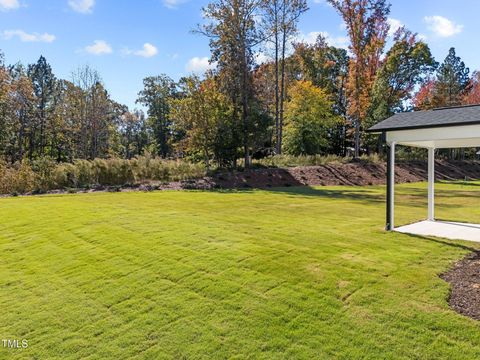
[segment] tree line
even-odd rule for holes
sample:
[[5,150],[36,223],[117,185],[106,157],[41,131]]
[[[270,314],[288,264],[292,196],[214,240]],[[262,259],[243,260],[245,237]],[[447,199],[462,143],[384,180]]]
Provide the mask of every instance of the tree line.
[[71,80],[57,79],[45,58],[41,56],[37,63],[26,66],[19,64],[7,67],[2,61],[0,68],[0,152],[5,161],[12,163],[26,159],[32,160],[45,157],[53,158],[58,162],[71,162],[75,159],[86,159],[103,158],[115,155],[122,156],[129,156],[130,146],[136,140],[140,148],[144,141],[136,138],[140,133],[137,128],[142,128],[145,121],[141,113],[130,114],[125,107],[113,101],[102,83],[99,73],[87,66],[80,68],[72,74]]
[[236,167],[240,161],[247,167],[253,159],[279,154],[357,156],[383,151],[379,136],[366,134],[365,129],[397,112],[438,107],[480,103],[480,73],[472,73],[452,48],[441,65],[434,59],[427,43],[405,27],[399,29],[392,35],[388,20],[391,5],[385,0],[327,0],[344,20],[350,43],[348,49],[333,46],[320,34],[314,43],[305,42],[298,35],[297,23],[308,8],[306,0],[213,0],[202,10],[207,22],[193,29],[194,34],[209,38],[213,68],[201,76],[191,75],[176,81],[164,74],[145,78],[137,102],[147,109],[146,114],[115,102],[105,88],[100,76],[94,69],[83,67],[75,71],[69,80],[57,79],[44,56],[29,66],[0,64],[0,155],[9,162],[49,157],[59,162],[71,162],[77,159],[120,157],[129,159],[147,152],[163,158],[182,158],[204,162],[206,166]]

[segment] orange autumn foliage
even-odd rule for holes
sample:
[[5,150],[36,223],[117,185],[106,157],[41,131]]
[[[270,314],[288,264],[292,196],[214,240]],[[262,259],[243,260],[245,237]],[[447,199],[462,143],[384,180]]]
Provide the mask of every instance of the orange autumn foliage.
[[327,0],[342,17],[345,23],[350,42],[351,57],[346,91],[348,99],[347,113],[354,123],[355,127],[355,152],[358,157],[360,145],[360,124],[365,118],[371,103],[372,91],[378,70],[381,64],[381,59],[389,29],[387,18],[390,11],[390,5],[384,0]]
[[480,104],[480,72],[478,71],[473,74],[471,81],[471,89],[467,95],[465,96],[464,101],[463,101],[465,105],[473,105]]

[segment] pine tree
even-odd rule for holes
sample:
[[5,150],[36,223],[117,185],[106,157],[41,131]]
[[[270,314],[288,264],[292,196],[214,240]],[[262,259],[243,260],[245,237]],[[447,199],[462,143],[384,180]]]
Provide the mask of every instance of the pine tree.
[[171,146],[172,122],[170,116],[170,99],[176,98],[176,84],[171,78],[164,74],[159,76],[148,77],[143,80],[144,88],[139,94],[137,102],[148,107],[148,114],[151,127],[152,127],[157,147],[157,153],[163,157],[167,157],[171,150]]
[[49,137],[50,136],[47,132],[51,118],[51,114],[53,113],[53,99],[55,88],[55,84],[56,80],[51,68],[44,57],[41,55],[36,64],[29,65],[27,73],[32,83],[34,93],[36,97],[35,132],[35,149],[38,156],[44,156]]
[[437,74],[437,79],[434,92],[434,102],[437,107],[445,106],[443,107],[461,105],[464,97],[467,94],[470,87],[470,70],[461,59],[456,54],[455,48],[451,47],[449,53],[439,68]]

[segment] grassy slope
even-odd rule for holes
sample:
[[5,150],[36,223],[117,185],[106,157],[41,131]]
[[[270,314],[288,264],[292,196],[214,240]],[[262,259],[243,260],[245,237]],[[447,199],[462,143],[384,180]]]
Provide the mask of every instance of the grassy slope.
[[[480,358],[480,324],[449,310],[446,300],[449,287],[437,275],[466,253],[467,243],[451,242],[383,232],[384,215],[383,188],[331,187],[327,188],[240,192],[167,192],[77,195],[0,199],[0,338],[27,338],[30,345],[26,350],[0,350],[0,358],[85,359],[218,358],[396,358]],[[438,216],[454,220],[480,221],[477,186],[441,185]],[[425,184],[399,186],[398,221],[405,223],[425,215]]]

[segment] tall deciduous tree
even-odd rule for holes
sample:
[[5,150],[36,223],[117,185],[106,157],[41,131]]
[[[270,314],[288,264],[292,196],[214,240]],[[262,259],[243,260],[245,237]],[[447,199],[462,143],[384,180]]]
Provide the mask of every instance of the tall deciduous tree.
[[308,8],[306,0],[263,0],[262,5],[264,12],[263,16],[265,29],[268,41],[273,44],[275,72],[274,71],[275,81],[275,117],[276,139],[276,153],[281,155],[282,149],[282,142],[285,90],[285,60],[288,42],[297,31],[297,24],[301,15],[308,10]]
[[433,109],[435,106],[434,100],[435,80],[434,78],[430,78],[425,81],[414,95],[413,98],[413,104],[414,110],[426,110]]
[[144,151],[147,150],[149,143],[149,134],[145,117],[143,111],[137,110],[132,112],[126,111],[119,117],[119,124],[120,146],[121,146],[120,153],[124,158],[130,159],[134,156],[139,155],[143,155]]
[[[397,112],[406,111],[410,105],[414,90],[418,85],[422,85],[435,70],[437,65],[428,46],[425,42],[417,40],[416,34],[409,31],[404,28],[400,28],[396,33],[394,37],[394,44],[388,51],[377,74],[372,93],[372,101],[368,116],[365,125],[369,127],[383,120]],[[368,148],[374,145],[379,148],[381,144],[378,137],[373,135],[365,135],[365,141]]]
[[[345,119],[346,117],[346,83],[348,78],[349,58],[346,50],[329,45],[323,36],[319,35],[314,44],[298,43],[294,44],[295,50],[293,54],[291,62],[293,71],[291,78],[306,80],[310,81],[316,86],[326,90],[332,100],[335,113]],[[337,128],[332,130],[332,135],[330,139],[330,151],[339,155],[345,155],[346,151],[346,124],[343,122],[338,124]]]
[[208,169],[214,155],[221,164],[223,159],[218,159],[222,154],[215,153],[217,148],[217,141],[223,136],[219,132],[222,121],[226,118],[230,118],[232,109],[231,104],[227,97],[218,90],[218,86],[214,79],[210,77],[203,81],[196,76],[191,76],[180,81],[181,86],[184,96],[179,99],[172,100],[172,115],[178,126],[184,129],[186,133],[187,151],[194,154],[200,152]]
[[4,58],[3,53],[0,52],[0,155],[6,157],[6,153],[9,142],[11,128],[10,130],[9,121],[8,123],[11,108],[10,104],[11,86],[11,78],[9,73],[7,69],[4,64]]
[[348,74],[349,56],[348,58],[347,50],[329,45],[323,36],[319,35],[314,44],[309,44],[301,42],[294,45],[295,50],[293,54],[293,58],[295,78],[310,81],[316,86],[323,88],[333,95],[336,100],[335,104],[337,112],[342,115],[346,112],[345,105],[345,86]]
[[373,91],[373,101],[374,109],[377,113],[373,120],[380,121],[397,112],[405,110],[404,106],[406,101],[410,100],[413,92],[416,86],[423,83],[425,79],[435,71],[437,65],[427,44],[422,41],[418,41],[416,35],[407,30],[402,28],[396,34],[392,48],[387,52],[384,60],[378,72]]
[[49,127],[47,131],[50,137],[50,157],[55,158],[58,162],[67,161],[71,161],[78,156],[76,146],[76,131],[79,119],[76,115],[78,114],[76,105],[81,96],[81,90],[73,85],[70,81],[64,80],[57,80],[55,83],[55,89],[53,97],[53,108],[48,125]]
[[406,111],[413,96],[413,92],[418,85],[422,85],[435,70],[437,66],[428,46],[425,42],[417,40],[417,35],[401,27],[394,36],[394,44],[386,54],[378,73],[373,87],[372,96],[372,102],[366,125],[371,126],[383,120],[397,112]]
[[325,154],[329,148],[331,129],[337,125],[342,119],[333,112],[333,103],[326,91],[313,85],[311,81],[298,81],[290,89],[290,99],[287,104],[286,109],[286,122],[285,147],[287,152],[294,155],[302,155]]
[[381,63],[381,59],[389,29],[387,17],[390,12],[390,4],[385,0],[327,0],[341,15],[345,23],[350,40],[350,48],[351,54],[347,87],[348,105],[348,114],[352,121],[354,128],[355,157],[359,156],[361,145],[361,125],[366,116],[371,103],[371,94],[377,71]]
[[73,75],[73,83],[80,91],[74,92],[79,98],[74,100],[77,102],[77,116],[80,122],[79,126],[81,131],[77,132],[77,141],[81,150],[77,152],[81,158],[93,159],[97,157],[106,157],[110,151],[109,136],[117,116],[116,111],[115,103],[111,101],[110,97],[107,91],[104,87],[98,72],[87,65],[78,69]]
[[468,92],[463,100],[463,103],[466,104],[471,105],[475,105],[480,104],[480,72],[476,71],[472,76],[470,86],[470,91]]
[[255,47],[261,42],[255,18],[259,15],[261,0],[214,0],[203,9],[204,15],[210,22],[199,29],[201,33],[209,37],[212,54],[211,61],[218,62],[218,67],[221,89],[232,101],[234,108],[233,116],[241,119],[244,158],[246,167],[250,166],[253,120],[251,109],[254,99],[252,72],[254,61],[253,55]]
[[157,147],[157,153],[163,157],[167,157],[171,149],[172,122],[170,115],[170,100],[176,97],[176,84],[171,78],[164,74],[160,76],[148,77],[143,80],[144,89],[139,92],[139,97],[137,102],[148,107],[148,111],[149,121],[152,128]]
[[20,161],[26,156],[33,160],[35,145],[35,130],[36,126],[35,122],[35,97],[32,84],[23,66],[18,64],[10,69],[11,83],[11,111],[9,112],[10,118],[10,127],[13,131],[10,133],[11,137],[10,144],[10,150],[12,161]]

